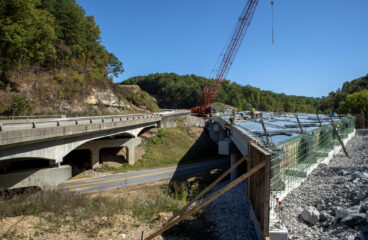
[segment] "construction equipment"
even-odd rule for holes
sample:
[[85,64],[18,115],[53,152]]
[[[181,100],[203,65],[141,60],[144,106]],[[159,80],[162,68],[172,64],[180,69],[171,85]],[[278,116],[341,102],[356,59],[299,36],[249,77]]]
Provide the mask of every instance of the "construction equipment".
[[240,16],[229,43],[225,46],[226,50],[219,65],[215,67],[216,76],[215,81],[213,85],[205,85],[202,95],[201,104],[200,106],[194,107],[191,109],[192,113],[205,114],[209,114],[215,111],[211,108],[211,104],[215,101],[216,97],[222,86],[222,83],[225,79],[239,49],[243,39],[249,27],[254,14],[256,8],[258,4],[258,0],[248,0],[248,1]]

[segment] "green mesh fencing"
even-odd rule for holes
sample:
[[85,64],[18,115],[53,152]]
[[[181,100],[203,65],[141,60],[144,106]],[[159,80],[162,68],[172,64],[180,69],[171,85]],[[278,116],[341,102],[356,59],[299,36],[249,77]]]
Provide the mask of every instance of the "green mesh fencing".
[[[270,149],[276,154],[272,157],[271,170],[271,178],[270,185],[272,196],[276,196],[278,193],[291,188],[302,181],[301,180],[305,178],[313,165],[320,162],[327,157],[329,153],[332,149],[340,144],[336,135],[331,125],[323,126],[310,132],[291,138],[278,144]],[[334,121],[338,132],[343,140],[347,138],[349,134],[353,132],[355,128],[355,118],[349,116]],[[275,212],[280,211],[280,202],[274,197],[271,202]]]

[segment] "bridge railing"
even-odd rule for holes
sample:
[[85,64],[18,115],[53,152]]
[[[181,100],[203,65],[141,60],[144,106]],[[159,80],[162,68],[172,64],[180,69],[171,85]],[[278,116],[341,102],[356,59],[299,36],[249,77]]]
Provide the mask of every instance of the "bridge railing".
[[33,120],[39,119],[37,120],[44,119],[53,119],[64,118],[67,116],[65,115],[38,115],[36,116],[0,116],[0,120],[24,120],[35,119]]
[[158,118],[162,115],[157,113],[150,115],[122,115],[102,116],[86,117],[70,118],[66,119],[44,120],[28,121],[6,122],[0,123],[0,131],[7,131],[23,129],[42,128],[54,127],[67,126],[87,124],[103,123],[108,122],[120,122],[124,121],[145,119]]

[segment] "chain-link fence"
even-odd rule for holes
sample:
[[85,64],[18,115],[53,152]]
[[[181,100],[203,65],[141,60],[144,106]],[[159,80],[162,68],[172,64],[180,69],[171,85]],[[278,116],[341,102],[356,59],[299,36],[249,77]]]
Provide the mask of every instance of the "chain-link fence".
[[[282,210],[282,204],[276,196],[293,188],[303,180],[317,163],[319,163],[325,159],[333,148],[339,145],[338,139],[331,125],[327,125],[303,134],[291,138],[285,141],[279,143],[270,149],[276,154],[272,157],[271,170],[271,177],[270,186],[273,199],[271,199],[271,206],[275,211],[276,213]],[[335,121],[335,124],[342,139],[344,139],[355,130],[355,118],[348,116]]]

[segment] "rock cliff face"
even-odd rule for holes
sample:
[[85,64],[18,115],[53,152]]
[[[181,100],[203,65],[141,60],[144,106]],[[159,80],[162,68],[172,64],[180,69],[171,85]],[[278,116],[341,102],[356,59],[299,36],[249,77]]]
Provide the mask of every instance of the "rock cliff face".
[[35,115],[39,114],[44,115],[48,115],[66,113],[71,116],[93,115],[110,114],[148,112],[159,111],[157,101],[147,93],[141,90],[139,86],[132,85],[103,84],[88,82],[76,82],[68,75],[63,76],[62,80],[56,79],[44,73],[39,73],[22,78],[18,77],[14,82],[14,89],[8,88],[0,89],[0,115],[4,114],[12,104],[17,95],[23,98],[29,103],[29,107],[26,111],[14,115]]
[[[130,100],[123,97],[119,97],[114,93],[112,89],[102,90],[98,90],[93,88],[90,95],[85,98],[84,102],[93,108],[97,108],[98,106],[102,106],[106,108],[109,113],[119,113],[119,112],[123,113],[126,111],[144,111],[149,109],[143,107],[139,107],[128,101]],[[139,94],[143,91],[136,85],[130,86],[125,86],[135,94]]]

